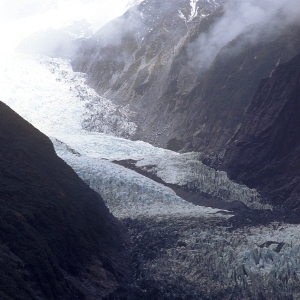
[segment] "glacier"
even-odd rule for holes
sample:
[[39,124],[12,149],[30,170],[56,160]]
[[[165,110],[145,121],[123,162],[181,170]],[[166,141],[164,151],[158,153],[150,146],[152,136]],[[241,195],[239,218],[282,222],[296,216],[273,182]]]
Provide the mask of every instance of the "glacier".
[[300,283],[300,244],[299,225],[272,223],[267,226],[248,226],[235,228],[231,221],[232,212],[192,204],[182,199],[172,189],[113,162],[128,159],[135,161],[136,167],[149,170],[164,182],[192,188],[227,201],[239,200],[249,207],[257,209],[270,209],[271,207],[261,202],[260,195],[254,190],[230,181],[225,173],[212,169],[201,162],[201,153],[179,153],[155,147],[142,141],[131,141],[123,137],[129,137],[136,131],[136,126],[130,117],[132,112],[99,95],[86,84],[86,75],[73,72],[67,60],[50,58],[38,55],[15,54],[0,63],[0,78],[2,85],[0,92],[0,99],[44,133],[51,138],[57,154],[68,163],[85,182],[102,196],[111,213],[121,220],[127,228],[133,244],[133,255],[137,267],[136,286],[142,286],[147,282],[162,295],[170,298],[190,296],[194,299],[204,298],[215,299],[231,294],[233,299],[299,299]]
[[[84,74],[72,71],[71,67],[68,61],[61,59],[48,58],[44,56],[16,55],[5,61],[0,68],[0,79],[3,84],[3,88],[0,92],[0,99],[48,136],[55,138],[86,157],[110,160],[119,160],[130,159],[138,161],[137,166],[142,167],[152,166],[155,173],[165,182],[193,187],[213,196],[216,196],[228,201],[239,200],[252,207],[259,208],[270,208],[260,203],[260,197],[256,191],[230,181],[224,172],[217,171],[202,164],[199,157],[200,153],[191,153],[181,154],[168,150],[158,148],[141,141],[130,141],[119,136],[129,136],[135,132],[136,126],[130,119],[130,113],[125,109],[114,104],[109,100],[100,96],[86,84],[86,78]],[[64,159],[62,151],[57,153]],[[72,159],[67,162],[73,167]],[[76,172],[80,173],[77,162]]]
[[170,215],[186,216],[193,215],[218,215],[218,210],[194,205],[185,201],[176,195],[173,190],[161,184],[155,182],[133,171],[112,163],[108,160],[90,157],[71,150],[69,146],[57,140],[53,140],[56,151],[66,162],[72,166],[77,173],[88,185],[102,196],[107,206],[113,215],[120,219],[128,218],[159,217]]

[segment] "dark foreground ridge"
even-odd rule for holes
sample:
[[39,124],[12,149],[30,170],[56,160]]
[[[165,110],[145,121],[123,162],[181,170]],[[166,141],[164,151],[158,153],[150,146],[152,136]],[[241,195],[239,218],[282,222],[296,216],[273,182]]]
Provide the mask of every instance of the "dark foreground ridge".
[[56,155],[52,144],[48,138],[23,119],[0,101],[0,256],[0,299],[7,300],[18,299],[22,300],[31,299],[102,299],[104,295],[111,292],[131,278],[130,257],[126,249],[127,239],[121,225],[109,212],[103,202],[101,197],[80,180],[74,171]]

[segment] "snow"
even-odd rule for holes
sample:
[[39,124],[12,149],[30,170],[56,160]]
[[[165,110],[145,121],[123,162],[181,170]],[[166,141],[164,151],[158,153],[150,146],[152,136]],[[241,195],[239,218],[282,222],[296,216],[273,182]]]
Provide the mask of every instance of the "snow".
[[185,21],[186,21],[186,17],[184,15],[181,10],[178,10],[179,17]]
[[[178,10],[178,16],[185,21],[186,24],[191,22],[199,15],[200,4],[198,4],[199,0],[190,0],[190,12],[188,16],[185,16],[183,12],[180,10]],[[203,0],[199,3],[203,4],[203,2],[207,2],[210,5],[213,10],[217,9],[220,5],[213,0]],[[201,19],[202,19],[208,16],[210,14],[205,14],[201,13],[200,15]],[[207,7],[205,5],[204,11]],[[202,9],[200,11],[202,11],[203,7]]]
[[191,22],[197,15],[198,13],[198,8],[200,7],[197,7],[197,2],[200,0],[190,0],[190,5],[191,9],[190,14],[188,17],[185,17],[181,10],[178,10],[179,16],[182,19],[187,23]]
[[196,17],[198,12],[197,3],[200,0],[190,0],[191,12],[189,17],[188,22],[190,22]]

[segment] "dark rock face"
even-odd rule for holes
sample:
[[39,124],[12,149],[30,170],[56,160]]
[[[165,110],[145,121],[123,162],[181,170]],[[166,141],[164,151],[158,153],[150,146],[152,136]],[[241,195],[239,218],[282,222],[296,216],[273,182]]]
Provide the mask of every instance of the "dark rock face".
[[300,54],[287,63],[278,66],[274,71],[271,76],[262,81],[248,109],[244,120],[239,130],[232,139],[225,154],[224,159],[223,168],[226,169],[230,177],[243,182],[249,186],[257,188],[272,204],[299,211],[300,206],[299,199],[300,183],[299,185],[300,167],[299,155],[300,151],[300,143],[299,139],[300,131],[300,123],[299,119],[300,111]]
[[113,291],[121,284],[131,279],[130,258],[126,249],[128,243],[122,227],[112,216],[108,211],[99,195],[90,189],[81,181],[73,170],[57,156],[49,139],[15,113],[8,107],[0,101],[0,229],[0,299],[101,299],[106,294]]
[[[207,1],[198,1],[198,15],[193,19],[189,20],[190,2],[185,0],[169,1],[147,0],[126,12],[123,16],[105,26],[83,45],[77,56],[73,60],[73,67],[78,71],[86,72],[93,87],[102,95],[122,105],[126,105],[136,113],[132,120],[138,124],[138,132],[130,138],[144,140],[153,144],[177,151],[181,149],[194,150],[208,150],[221,151],[242,121],[245,109],[249,104],[260,81],[269,75],[279,62],[287,61],[300,51],[300,39],[299,28],[290,28],[283,35],[274,37],[254,45],[244,45],[238,54],[224,58],[223,53],[244,37],[240,36],[222,49],[208,70],[199,67],[197,41],[200,35],[208,31],[223,15],[222,1],[217,5]],[[185,21],[179,17],[178,10],[186,17]]]

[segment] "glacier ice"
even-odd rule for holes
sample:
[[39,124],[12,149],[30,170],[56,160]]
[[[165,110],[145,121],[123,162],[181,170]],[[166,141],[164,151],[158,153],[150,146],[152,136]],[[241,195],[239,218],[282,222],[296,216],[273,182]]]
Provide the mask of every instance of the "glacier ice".
[[274,223],[267,227],[247,228],[231,231],[229,225],[219,220],[202,219],[191,217],[185,219],[175,217],[162,220],[147,219],[142,222],[126,222],[134,244],[134,248],[140,268],[137,279],[137,283],[146,281],[151,282],[153,287],[159,290],[163,287],[162,295],[171,295],[171,299],[184,297],[188,294],[191,299],[208,299],[299,299],[300,293],[300,275],[299,271],[300,263],[299,225],[278,224]]
[[[148,280],[157,288],[162,288],[164,293],[180,295],[194,295],[196,300],[198,294],[209,299],[221,298],[225,290],[228,295],[239,295],[232,299],[300,299],[300,244],[299,225],[275,223],[265,226],[232,229],[230,223],[230,214],[222,214],[219,210],[190,204],[180,198],[169,188],[111,161],[129,159],[136,161],[136,166],[154,173],[165,182],[193,188],[228,201],[239,200],[251,207],[260,208],[269,208],[260,202],[260,196],[256,191],[230,181],[225,173],[210,168],[201,163],[201,153],[189,153],[181,154],[158,148],[140,141],[133,142],[119,137],[129,135],[135,130],[135,124],[130,122],[130,112],[124,108],[117,107],[108,100],[101,97],[86,85],[84,75],[72,71],[67,61],[42,57],[16,56],[0,65],[0,76],[2,86],[0,93],[0,98],[35,126],[51,138],[57,152],[77,173],[85,182],[102,195],[111,212],[123,222],[127,227],[133,243],[133,251],[138,268],[136,283]],[[118,120],[111,117],[117,112]],[[102,133],[97,132],[99,127]]]
[[[77,152],[88,158],[115,160],[131,159],[137,161],[137,167],[153,166],[153,171],[165,182],[196,188],[202,192],[221,198],[227,201],[240,200],[250,207],[261,208],[269,208],[260,203],[259,195],[256,191],[230,181],[224,172],[217,171],[202,164],[199,159],[199,153],[193,153],[179,154],[169,150],[161,149],[140,141],[131,141],[117,137],[118,135],[129,136],[135,132],[137,126],[129,120],[131,112],[124,108],[120,108],[107,99],[101,97],[92,89],[86,85],[85,74],[73,72],[67,60],[48,58],[44,56],[19,55],[15,55],[0,66],[0,77],[3,87],[0,92],[1,99],[44,133],[61,141]],[[71,159],[68,163],[74,167]],[[103,131],[102,133],[91,131]]]
[[44,56],[32,56],[21,54],[15,55],[0,64],[0,79],[3,84],[0,94],[1,100],[19,113],[23,117],[49,136],[54,134],[61,133],[75,134],[84,130],[105,133],[111,135],[128,137],[135,133],[136,129],[136,125],[130,121],[130,116],[132,112],[125,108],[121,108],[110,101],[100,96],[86,84],[86,75],[78,72],[73,72],[69,62],[66,60],[46,57]]
[[194,152],[177,155],[173,155],[170,153],[166,152],[157,157],[153,156],[144,158],[136,163],[136,166],[143,168],[143,167],[152,166],[151,171],[167,183],[175,184],[192,188],[213,196],[218,197],[226,201],[240,200],[248,206],[259,209],[268,209],[272,206],[260,202],[260,195],[255,189],[251,189],[243,185],[235,183],[228,178],[226,172],[216,170],[207,166],[201,162],[201,153]]
[[129,218],[137,218],[154,216],[154,217],[170,215],[187,216],[187,215],[204,216],[212,217],[216,215],[220,216],[217,209],[208,208],[194,205],[185,201],[176,195],[173,190],[161,184],[155,182],[133,171],[103,159],[89,157],[74,150],[60,141],[53,139],[53,143],[57,152],[77,173],[88,185],[102,196],[111,213],[120,219]]

